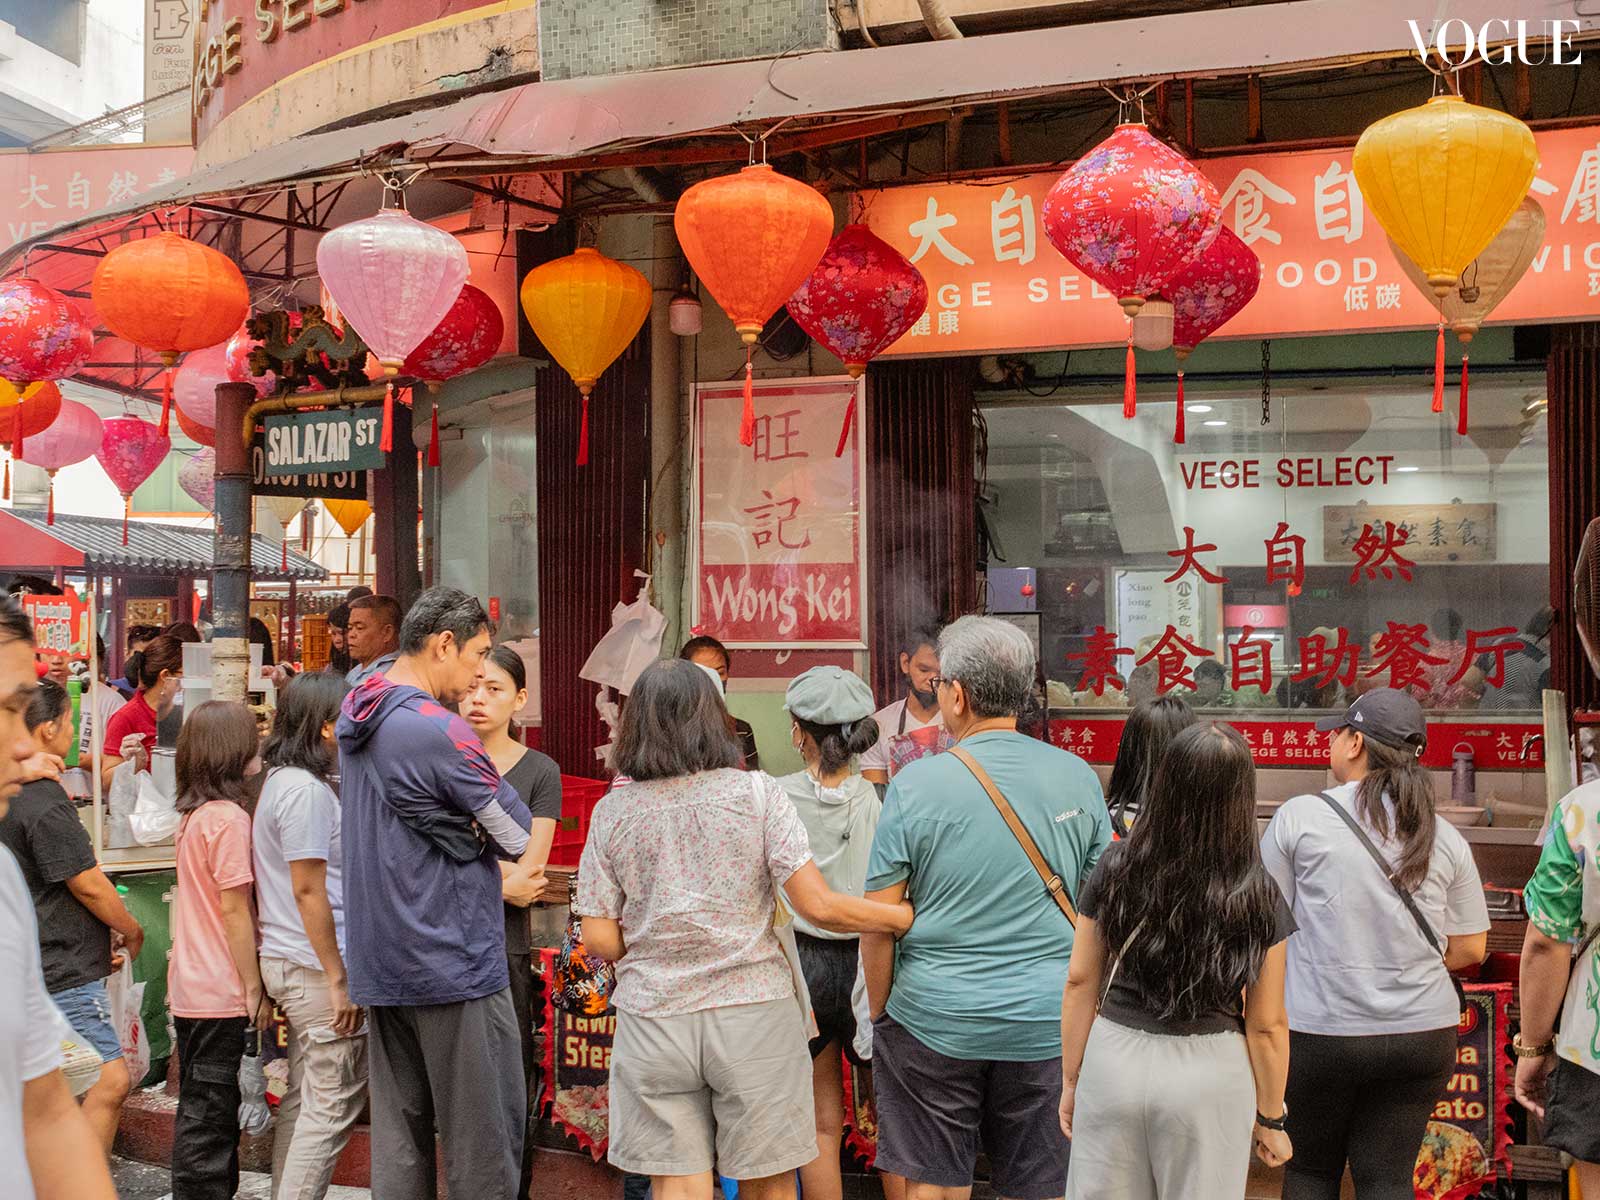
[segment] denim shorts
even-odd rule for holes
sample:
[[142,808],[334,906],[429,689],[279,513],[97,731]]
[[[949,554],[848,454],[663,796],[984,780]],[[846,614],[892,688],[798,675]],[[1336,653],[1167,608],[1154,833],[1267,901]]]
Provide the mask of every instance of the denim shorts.
[[110,1062],[122,1057],[123,1053],[119,1035],[113,1026],[106,984],[102,979],[54,993],[51,998],[78,1036],[98,1052],[103,1062]]

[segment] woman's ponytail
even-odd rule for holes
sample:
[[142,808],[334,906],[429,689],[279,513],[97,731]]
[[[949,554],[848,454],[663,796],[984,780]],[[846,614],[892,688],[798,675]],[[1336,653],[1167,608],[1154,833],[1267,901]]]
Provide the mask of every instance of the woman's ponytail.
[[[1359,815],[1384,838],[1394,837],[1402,843],[1401,856],[1395,872],[1395,881],[1408,890],[1414,890],[1427,875],[1435,839],[1436,812],[1431,778],[1414,751],[1394,748],[1363,738],[1369,769],[1358,785],[1357,804]],[[1386,794],[1389,798],[1393,809],[1393,829],[1383,799]]]

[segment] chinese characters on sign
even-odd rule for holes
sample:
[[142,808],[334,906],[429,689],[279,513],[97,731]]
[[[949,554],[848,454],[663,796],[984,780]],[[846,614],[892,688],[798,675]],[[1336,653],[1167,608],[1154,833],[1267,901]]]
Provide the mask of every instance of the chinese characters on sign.
[[1328,562],[1355,562],[1358,571],[1370,579],[1378,572],[1391,579],[1391,569],[1410,580],[1409,567],[1417,563],[1496,561],[1496,504],[1446,503],[1442,504],[1327,506],[1323,508],[1323,554]]
[[90,619],[87,601],[70,589],[60,596],[28,595],[21,596],[21,605],[34,624],[36,649],[46,657],[87,661],[89,656]]
[[[1041,201],[1058,174],[1050,172],[986,184],[932,184],[885,189],[866,196],[866,221],[873,231],[910,257],[928,281],[929,311],[888,353],[928,355],[1115,344],[1126,338],[1126,320],[1108,293],[1082,275],[1038,236]],[[1225,220],[1264,262],[1259,297],[1229,324],[1223,336],[1241,337],[1431,327],[1438,317],[1429,300],[1407,283],[1376,220],[1367,220],[1365,203],[1350,171],[1350,150],[1317,150],[1284,154],[1225,157],[1197,163],[1221,191]],[[1600,293],[1600,130],[1589,127],[1536,133],[1541,165],[1532,189],[1550,219],[1547,237],[1525,278],[1495,311],[1497,322],[1588,318]]]
[[0,237],[0,250],[96,211],[134,198],[144,192],[167,184],[188,173],[194,154],[189,147],[106,146],[34,152],[20,150],[0,153],[0,208],[8,213]]
[[755,423],[752,446],[744,447],[738,438],[743,396],[741,384],[703,385],[697,390],[696,589],[694,624],[727,643],[745,646],[858,648],[865,645],[864,526],[861,510],[863,441],[859,427],[845,456],[834,456],[847,409],[864,384],[848,379],[757,381],[754,391]]

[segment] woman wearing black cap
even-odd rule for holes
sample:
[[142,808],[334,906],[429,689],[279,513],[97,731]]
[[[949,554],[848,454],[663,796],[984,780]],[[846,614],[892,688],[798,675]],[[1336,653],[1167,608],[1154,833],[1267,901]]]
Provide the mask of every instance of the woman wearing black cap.
[[1435,813],[1432,780],[1419,761],[1427,739],[1423,711],[1413,696],[1382,687],[1362,695],[1346,712],[1317,722],[1329,735],[1329,764],[1337,786],[1285,802],[1262,837],[1262,859],[1291,904],[1299,932],[1289,939],[1286,1000],[1292,1033],[1286,1119],[1296,1153],[1287,1170],[1284,1200],[1336,1200],[1347,1162],[1360,1200],[1410,1200],[1415,1162],[1432,1110],[1454,1070],[1460,1002],[1449,973],[1484,959],[1489,921],[1480,878],[1464,836]]

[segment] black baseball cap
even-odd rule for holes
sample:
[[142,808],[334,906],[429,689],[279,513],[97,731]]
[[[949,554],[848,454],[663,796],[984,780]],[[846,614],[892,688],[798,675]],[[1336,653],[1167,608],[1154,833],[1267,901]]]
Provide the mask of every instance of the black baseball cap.
[[1353,702],[1345,713],[1321,718],[1316,723],[1316,728],[1324,732],[1342,728],[1348,728],[1393,749],[1413,751],[1420,756],[1427,742],[1426,722],[1421,704],[1410,694],[1391,688],[1379,688],[1366,693]]

